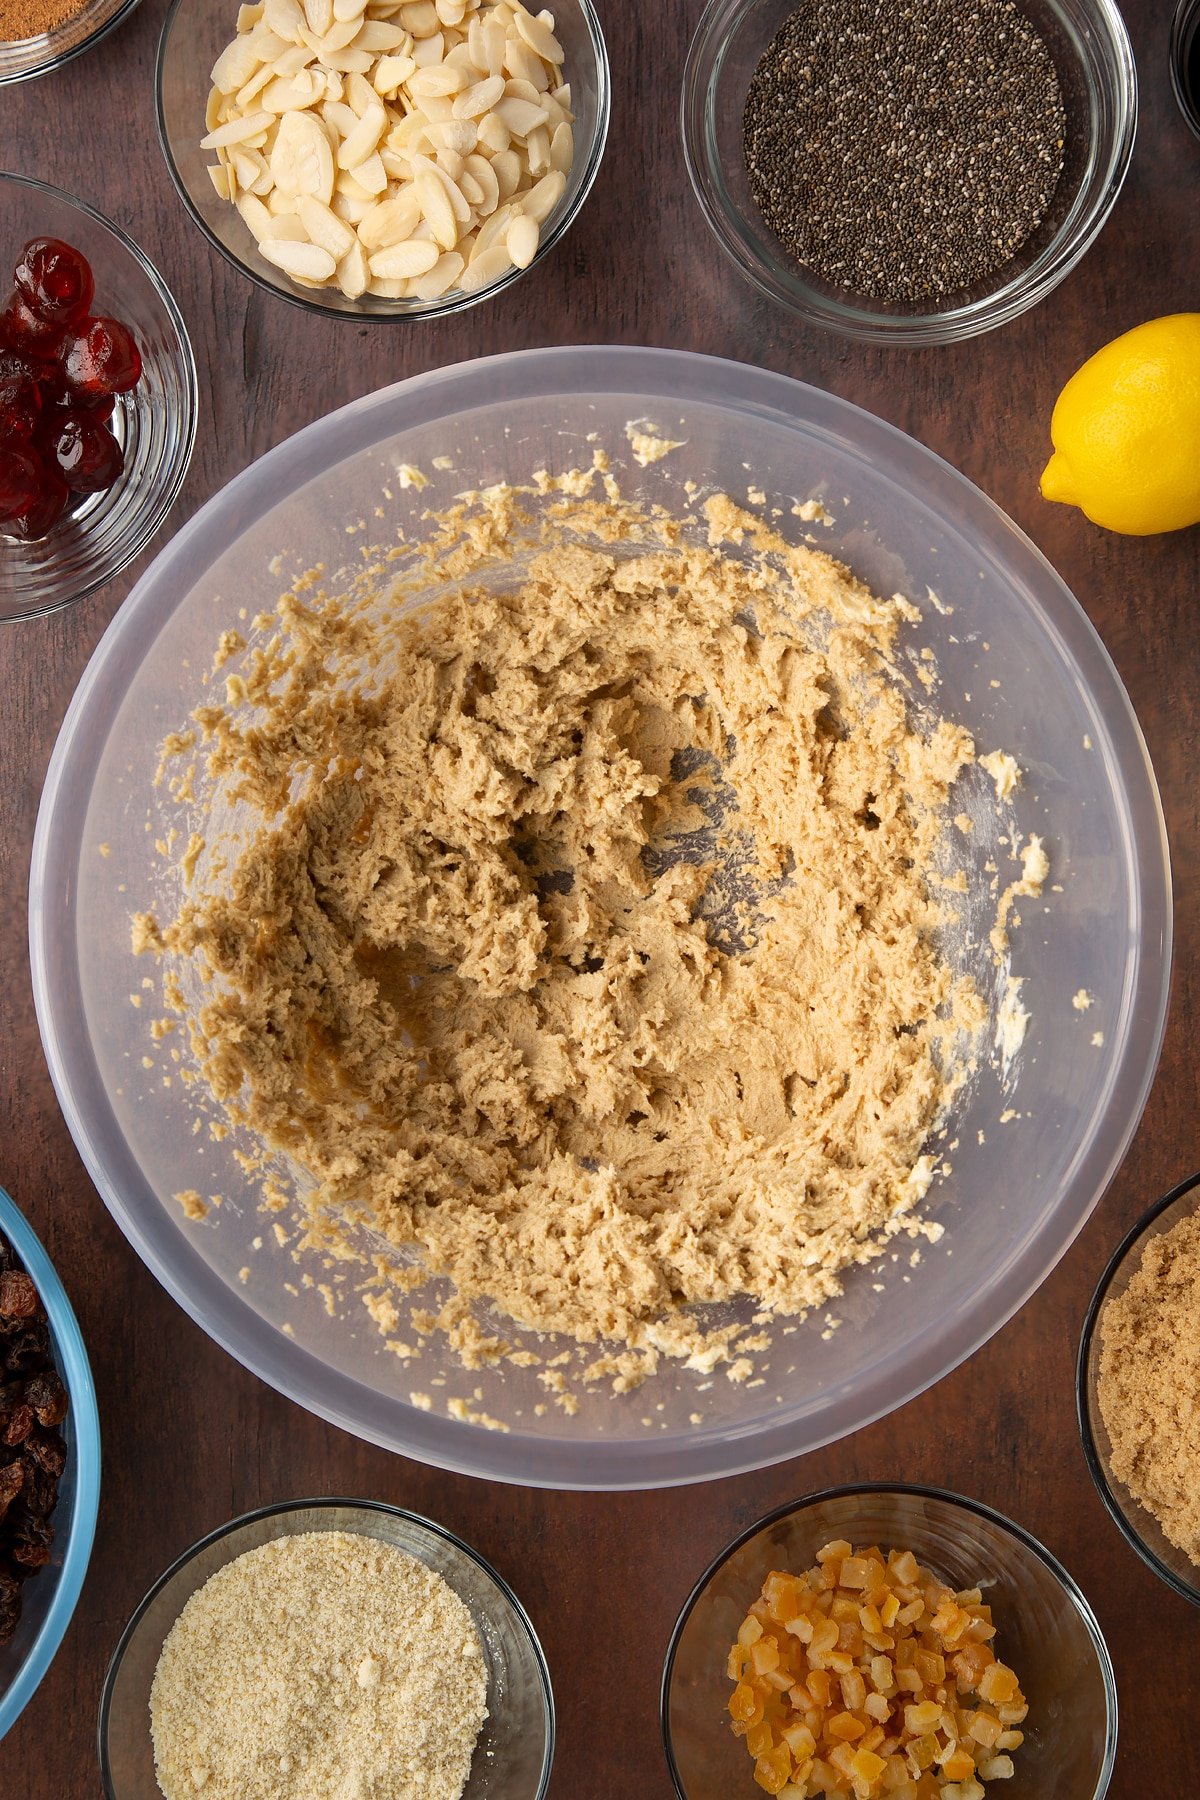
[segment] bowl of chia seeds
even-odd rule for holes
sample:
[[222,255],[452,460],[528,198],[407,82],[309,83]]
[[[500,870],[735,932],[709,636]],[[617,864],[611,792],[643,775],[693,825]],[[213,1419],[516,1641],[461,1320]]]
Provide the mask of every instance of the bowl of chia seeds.
[[690,177],[700,206],[723,249],[757,289],[802,318],[860,340],[913,344],[955,341],[990,329],[1029,309],[1060,283],[1090,247],[1116,201],[1131,158],[1137,118],[1136,67],[1123,21],[1114,0],[710,0],[689,49],[682,98],[682,131]]

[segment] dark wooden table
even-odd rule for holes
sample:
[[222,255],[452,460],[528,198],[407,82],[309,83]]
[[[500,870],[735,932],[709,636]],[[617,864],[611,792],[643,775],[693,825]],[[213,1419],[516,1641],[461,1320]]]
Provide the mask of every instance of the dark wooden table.
[[312,1418],[243,1371],[182,1314],[135,1258],[85,1176],[54,1099],[35,1028],[26,946],[26,877],[38,795],[59,723],[90,652],[142,567],[67,614],[0,632],[0,1173],[49,1247],[79,1314],[100,1390],[105,1485],[91,1570],[67,1639],[40,1690],[0,1749],[0,1794],[68,1800],[98,1792],[93,1728],[103,1669],[127,1616],[150,1581],[194,1538],[243,1509],[301,1494],[340,1491],[402,1502],[445,1522],[488,1555],[526,1601],[547,1650],[560,1709],[554,1800],[665,1800],[670,1791],[657,1729],[660,1659],[679,1605],[710,1556],[765,1509],[822,1485],[854,1479],[926,1480],[984,1498],[1024,1523],[1066,1563],[1092,1601],[1110,1642],[1121,1692],[1121,1738],[1113,1800],[1176,1800],[1197,1790],[1200,1617],[1141,1566],[1108,1521],[1085,1470],[1073,1412],[1073,1361],[1086,1300],[1112,1247],[1148,1202],[1200,1163],[1192,1022],[1200,996],[1200,789],[1194,775],[1200,717],[1200,529],[1150,541],[1111,537],[1037,495],[1053,400],[1065,376],[1101,342],[1147,317],[1200,306],[1199,149],[1173,106],[1165,56],[1172,0],[1129,0],[1127,11],[1142,83],[1142,122],[1133,168],[1113,217],[1080,268],[1046,303],[1011,326],[959,347],[900,352],[858,347],[795,326],[748,290],[715,249],[689,192],[675,119],[684,52],[701,0],[603,0],[616,91],[610,147],[594,194],[566,241],[510,298],[417,329],[362,328],[308,316],[252,289],[206,246],[173,194],[154,139],[151,78],[162,0],[147,0],[125,29],[62,72],[0,97],[0,164],[55,181],[113,215],[156,260],[184,310],[200,365],[203,409],[196,453],[174,526],[252,459],[319,414],[401,376],[482,353],[575,340],[665,343],[764,364],[843,394],[916,435],[976,480],[1039,542],[1090,613],[1130,690],[1158,771],[1174,851],[1178,944],[1171,1020],[1158,1079],[1129,1157],[1080,1240],[1024,1311],[958,1373],[886,1420],[827,1450],[758,1474],[674,1492],[610,1497],[528,1491],[449,1476],[373,1449]]

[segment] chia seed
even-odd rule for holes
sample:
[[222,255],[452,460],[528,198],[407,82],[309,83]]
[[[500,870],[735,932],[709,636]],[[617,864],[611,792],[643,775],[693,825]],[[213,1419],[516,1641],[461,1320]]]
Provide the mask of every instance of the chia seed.
[[749,86],[743,121],[744,154],[751,190],[764,219],[790,257],[830,285],[889,302],[913,302],[964,289],[999,270],[1025,244],[1044,218],[1062,172],[1067,118],[1055,66],[1044,40],[1009,0],[800,0],[762,57]]

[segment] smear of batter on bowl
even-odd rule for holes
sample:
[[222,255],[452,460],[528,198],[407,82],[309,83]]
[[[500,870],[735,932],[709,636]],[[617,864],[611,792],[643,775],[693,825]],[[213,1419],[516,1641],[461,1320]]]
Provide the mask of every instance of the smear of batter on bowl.
[[[468,1320],[476,1300],[520,1325],[608,1348],[592,1368],[627,1386],[665,1352],[705,1368],[733,1355],[745,1326],[713,1326],[699,1307],[751,1295],[767,1315],[801,1315],[838,1292],[847,1267],[874,1259],[898,1232],[941,1234],[918,1213],[936,1162],[922,1146],[981,1047],[988,1009],[967,975],[955,975],[941,945],[961,882],[944,861],[954,784],[975,748],[952,720],[910,717],[895,666],[898,633],[920,616],[904,598],[878,599],[828,556],[790,544],[723,496],[707,502],[705,538],[664,512],[619,500],[603,454],[604,501],[579,472],[465,496],[449,513],[428,517],[428,542],[378,557],[345,592],[299,582],[215,698],[169,741],[164,767],[185,759],[188,823],[203,838],[174,917],[137,916],[133,943],[192,973],[163,987],[187,1020],[198,1069],[230,1120],[302,1170],[309,1245],[344,1245],[348,1221],[364,1221],[453,1285],[457,1300],[415,1329],[446,1328],[468,1362],[485,1338]],[[211,796],[237,805],[238,836],[196,815],[191,776],[198,758]]]

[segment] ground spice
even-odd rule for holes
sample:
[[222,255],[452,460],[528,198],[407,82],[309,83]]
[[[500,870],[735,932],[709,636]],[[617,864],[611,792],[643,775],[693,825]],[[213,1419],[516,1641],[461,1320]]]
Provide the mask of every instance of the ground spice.
[[487,1673],[470,1611],[439,1574],[387,1542],[336,1530],[284,1536],[243,1554],[216,1572],[189,1600],[164,1643],[151,1689],[150,1710],[157,1779],[167,1800],[234,1800],[362,1800],[373,1794],[394,1800],[460,1800],[486,1710]]
[[1168,1540],[1200,1567],[1200,1214],[1184,1219],[1146,1244],[1137,1270],[1124,1293],[1106,1303],[1100,1315],[1101,1346],[1097,1393],[1101,1414],[1112,1444],[1111,1472],[1156,1519]]
[[22,42],[45,35],[57,29],[82,10],[88,0],[0,0],[0,43]]
[[1011,0],[802,0],[767,48],[751,81],[744,112],[744,153],[754,200],[787,253],[823,280],[887,302],[912,302],[961,290],[995,272],[1019,250],[1044,218],[1062,171],[1067,122],[1062,95],[1049,49]]

